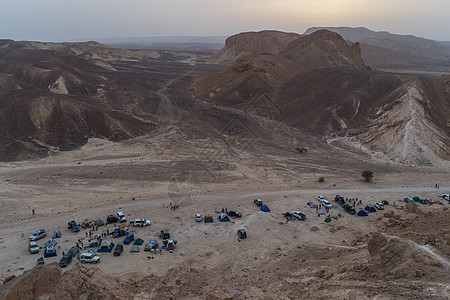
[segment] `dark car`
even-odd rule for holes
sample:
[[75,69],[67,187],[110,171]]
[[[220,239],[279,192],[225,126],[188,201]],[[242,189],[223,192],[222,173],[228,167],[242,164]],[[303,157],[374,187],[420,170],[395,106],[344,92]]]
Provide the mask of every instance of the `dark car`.
[[68,229],[74,230],[73,231],[73,232],[77,232],[80,231],[80,228],[78,224],[73,220],[69,222],[68,223]]
[[114,250],[114,256],[120,256],[123,251],[123,245],[121,244],[117,244]]
[[106,220],[106,222],[107,224],[112,223],[117,223],[118,221],[116,216],[114,215],[109,215]]
[[159,237],[162,239],[170,239],[170,237],[169,230],[161,230]]
[[232,217],[242,217],[242,214],[237,211],[236,211],[230,210],[232,211],[228,211],[228,215]]
[[59,266],[62,267],[67,267],[70,263],[72,260],[73,256],[68,254],[67,254],[63,256],[59,262]]
[[128,234],[124,240],[123,244],[130,244],[134,239],[134,235],[132,234]]
[[127,235],[128,233],[128,229],[127,227],[124,229],[116,228],[112,233],[113,237],[116,238]]
[[246,230],[244,229],[239,229],[237,232],[237,233],[240,239],[241,238],[245,238],[247,237]]

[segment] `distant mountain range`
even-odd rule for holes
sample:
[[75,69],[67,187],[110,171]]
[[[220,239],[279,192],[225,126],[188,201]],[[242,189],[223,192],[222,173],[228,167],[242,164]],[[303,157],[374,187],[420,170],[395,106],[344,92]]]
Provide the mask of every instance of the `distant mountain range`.
[[152,49],[177,50],[186,51],[214,52],[223,47],[226,37],[224,36],[150,36],[146,37],[136,37],[114,38],[99,38],[95,40],[110,47],[120,48],[135,49],[151,48]]
[[305,31],[304,36],[319,30],[326,29],[338,33],[346,40],[353,42],[359,42],[361,45],[362,57],[367,64],[378,69],[405,69],[425,72],[450,73],[450,42],[441,42],[409,35],[404,35],[394,34],[387,32],[377,32],[361,27],[356,28],[346,27],[312,27]]

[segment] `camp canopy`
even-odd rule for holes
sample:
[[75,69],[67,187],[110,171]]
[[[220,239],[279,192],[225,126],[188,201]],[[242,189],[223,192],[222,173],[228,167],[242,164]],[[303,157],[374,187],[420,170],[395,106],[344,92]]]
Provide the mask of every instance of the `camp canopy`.
[[321,209],[319,209],[319,211],[318,209],[316,213],[319,215],[325,215],[325,212]]
[[138,245],[135,244],[131,247],[130,252],[139,252],[140,250]]
[[220,214],[218,218],[220,222],[230,221],[230,220],[227,214],[223,213],[221,214]]
[[361,210],[356,214],[359,216],[368,216],[368,214],[365,210]]
[[120,229],[124,229],[128,227],[127,224],[123,224],[119,226]]
[[267,205],[263,205],[261,208],[262,211],[265,212],[270,212],[270,210],[268,206]]
[[134,243],[134,245],[142,245],[144,242],[144,240],[140,238],[137,238]]

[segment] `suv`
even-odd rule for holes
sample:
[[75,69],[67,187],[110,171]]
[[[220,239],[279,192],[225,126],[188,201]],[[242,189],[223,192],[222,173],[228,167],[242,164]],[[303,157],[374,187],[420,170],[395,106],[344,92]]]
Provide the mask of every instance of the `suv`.
[[300,220],[305,220],[306,218],[306,216],[302,213],[299,211],[295,211],[291,212],[291,215],[296,218]]
[[447,194],[443,194],[441,197],[446,200],[450,201],[450,195]]
[[327,197],[320,195],[319,195],[315,198],[320,201],[325,200],[327,200]]
[[123,251],[123,245],[121,244],[117,244],[114,250],[114,256],[120,256]]
[[129,244],[135,239],[133,234],[128,234],[125,239],[124,238],[123,244]]
[[263,204],[262,200],[258,198],[256,198],[255,200],[254,198],[254,203],[258,206],[262,206]]
[[112,223],[116,223],[118,221],[116,217],[117,216],[112,215],[108,215],[107,220],[106,218],[106,222],[107,224]]
[[319,201],[323,204],[322,205],[328,208],[331,208],[332,207],[331,203],[327,200],[326,199],[322,199]]
[[242,214],[237,211],[236,211],[230,210],[232,211],[228,211],[228,215],[234,217],[242,217]]
[[159,237],[164,240],[169,239],[170,239],[170,237],[169,230],[161,230]]
[[380,210],[383,210],[384,208],[384,204],[380,202],[376,203],[375,204],[374,206],[376,206],[374,207]]
[[140,227],[149,226],[151,224],[150,220],[142,219],[135,219],[130,222],[130,225],[132,225],[136,227]]
[[61,259],[59,263],[59,266],[62,267],[67,267],[71,262],[73,258],[73,257],[77,256],[79,252],[79,248],[77,247],[71,247],[67,253]]
[[122,222],[120,223],[126,222],[126,216],[121,212],[117,212],[117,218],[119,222]]
[[73,231],[73,232],[77,232],[80,231],[80,228],[78,224],[73,220],[69,222],[68,223],[68,229],[74,230]]
[[195,216],[195,221],[198,222],[202,222],[203,219],[201,214],[199,213],[198,212]]
[[40,239],[46,236],[46,231],[43,229],[41,229],[35,232],[30,236],[29,237],[29,241],[35,241]]
[[87,251],[89,252],[83,253],[80,256],[80,262],[83,263],[97,263],[100,259],[100,258],[96,253],[92,251]]
[[28,247],[31,254],[38,253],[39,253],[39,247],[35,241],[30,241],[29,243],[29,247]]

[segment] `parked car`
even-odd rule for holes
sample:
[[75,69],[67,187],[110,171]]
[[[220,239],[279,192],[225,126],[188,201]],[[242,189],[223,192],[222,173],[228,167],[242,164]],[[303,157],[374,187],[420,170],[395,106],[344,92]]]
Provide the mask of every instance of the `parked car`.
[[365,208],[366,211],[370,213],[376,212],[375,206],[371,204],[368,204]]
[[204,223],[213,223],[214,221],[214,219],[212,215],[205,215],[204,219]]
[[73,258],[79,255],[79,248],[74,246],[75,247],[71,247],[67,253],[62,257],[59,263],[59,266],[62,267],[67,267],[71,262]]
[[125,215],[121,212],[117,212],[117,217],[118,221],[122,223],[126,222],[126,220],[127,220]]
[[169,230],[161,230],[159,237],[162,239],[169,239],[170,237]]
[[70,263],[72,260],[73,256],[68,254],[67,254],[63,256],[59,262],[59,266],[62,267],[67,267]]
[[80,256],[80,262],[83,263],[99,263],[97,262],[101,259],[100,258],[96,253],[92,251],[87,251],[89,252],[82,253]]
[[116,223],[118,221],[116,217],[117,216],[112,215],[108,215],[107,219],[106,220],[107,225],[109,223]]
[[29,241],[35,241],[40,239],[46,236],[46,231],[43,229],[41,229],[35,232],[30,236],[29,237]]
[[327,200],[326,199],[323,199],[319,201],[323,204],[322,205],[328,208],[331,208],[332,207],[331,203]]
[[238,217],[238,218],[242,217],[242,214],[237,211],[231,210],[229,211],[228,212],[228,216],[234,217]]
[[114,231],[112,233],[113,237],[116,238],[127,235],[129,233],[128,231],[128,227],[127,227],[123,229],[118,228],[114,229]]
[[117,244],[114,250],[114,256],[120,256],[123,251],[123,245],[121,244]]
[[254,198],[254,203],[258,206],[262,206],[263,205],[263,201],[261,199],[257,198],[255,200]]
[[344,210],[348,213],[353,215],[356,214],[356,210],[355,207],[347,203],[342,206]]
[[243,239],[247,237],[247,234],[245,229],[240,229],[237,231],[238,237],[239,235],[239,238]]
[[198,222],[202,222],[203,219],[202,214],[198,213],[195,215],[195,221]]
[[78,224],[73,220],[69,222],[68,223],[68,229],[74,230],[73,231],[73,232],[77,232],[80,231],[80,228]]
[[320,195],[319,195],[315,198],[320,201],[323,200],[327,200],[327,197]]
[[380,202],[378,202],[374,204],[375,208],[379,210],[383,210],[384,208],[384,204]]
[[447,194],[443,194],[441,197],[446,200],[450,201],[450,195]]
[[39,257],[37,260],[37,265],[44,265],[45,264],[44,257]]
[[306,216],[302,213],[299,211],[295,211],[291,212],[291,215],[296,218],[300,220],[305,220],[306,218]]
[[30,241],[28,247],[31,254],[39,253],[39,247],[35,241]]
[[380,203],[383,203],[383,205],[389,205],[389,202],[386,200],[384,200]]
[[135,238],[134,239],[134,234],[128,234],[125,239],[124,238],[123,244],[130,244]]
[[137,227],[141,227],[148,226],[151,224],[150,220],[142,219],[135,219],[131,221],[130,220],[130,225]]
[[414,200],[412,198],[409,197],[402,199],[406,202],[414,202]]

